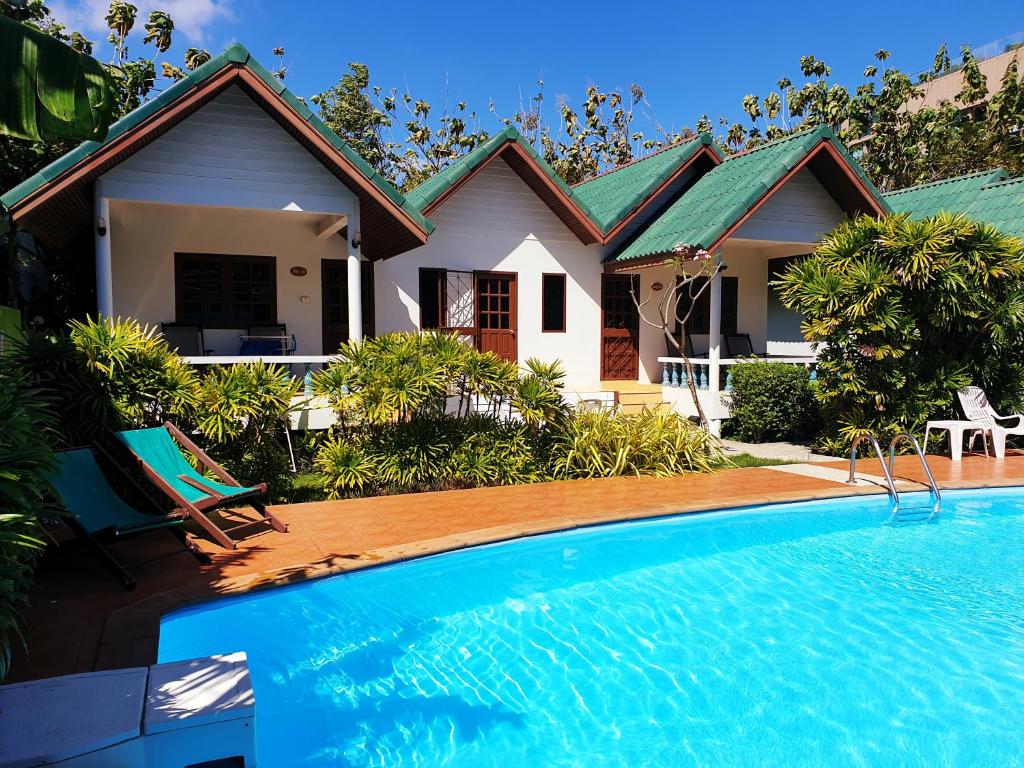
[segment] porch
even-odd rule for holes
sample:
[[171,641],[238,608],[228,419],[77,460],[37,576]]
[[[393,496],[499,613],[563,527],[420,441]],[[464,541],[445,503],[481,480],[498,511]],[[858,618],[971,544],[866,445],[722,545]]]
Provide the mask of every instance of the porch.
[[[655,264],[636,271],[641,304],[638,335],[639,339],[640,380],[661,386],[661,401],[688,417],[698,415],[688,385],[685,360],[690,361],[701,407],[711,423],[713,433],[720,434],[721,422],[730,417],[731,367],[754,358],[765,362],[808,366],[814,376],[815,353],[800,331],[801,316],[784,308],[772,284],[791,262],[814,250],[814,242],[782,242],[744,238],[729,239],[717,254],[724,267],[705,287],[690,308],[688,295],[679,297],[681,315],[691,312],[685,330],[677,322],[670,330],[690,354],[683,358],[674,344],[667,342],[655,310],[659,292],[666,290],[677,277],[671,265]],[[691,265],[687,272],[693,274],[696,267]]]

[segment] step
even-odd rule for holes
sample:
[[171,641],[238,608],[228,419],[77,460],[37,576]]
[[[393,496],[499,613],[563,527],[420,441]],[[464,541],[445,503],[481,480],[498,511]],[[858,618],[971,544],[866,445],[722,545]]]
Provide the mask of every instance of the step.
[[631,414],[640,413],[645,410],[652,410],[664,407],[668,407],[668,404],[663,402],[653,403],[620,403],[619,408],[622,413]]

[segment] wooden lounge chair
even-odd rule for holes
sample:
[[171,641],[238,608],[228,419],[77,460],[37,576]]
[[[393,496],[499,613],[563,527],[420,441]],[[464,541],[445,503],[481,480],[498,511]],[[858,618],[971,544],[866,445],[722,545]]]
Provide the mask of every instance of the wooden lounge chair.
[[[267,488],[265,483],[247,487],[242,486],[169,421],[161,427],[134,430],[117,433],[117,439],[134,454],[147,478],[172,500],[176,507],[175,512],[194,519],[220,545],[229,549],[236,549],[236,543],[227,534],[252,526],[268,523],[277,531],[286,532],[287,526],[270,513],[258,497],[265,496]],[[226,529],[219,528],[206,514],[212,510],[246,504],[255,509],[260,517]],[[218,477],[219,481],[207,478],[193,467],[182,453],[181,448],[191,453],[200,465]]]
[[167,529],[176,535],[188,549],[202,561],[208,560],[194,545],[182,528],[183,515],[169,515],[143,514],[128,504],[112,489],[89,449],[77,449],[57,453],[58,466],[51,482],[69,516],[61,519],[77,536],[91,546],[129,591],[135,587],[135,581],[125,568],[102,543],[101,539],[117,539],[150,530]]

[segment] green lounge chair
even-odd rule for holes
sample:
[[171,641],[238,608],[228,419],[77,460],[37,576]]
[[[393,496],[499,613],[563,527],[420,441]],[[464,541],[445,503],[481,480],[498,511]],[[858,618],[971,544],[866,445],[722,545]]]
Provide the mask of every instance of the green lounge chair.
[[179,515],[164,516],[141,513],[122,500],[111,487],[88,449],[76,449],[57,453],[58,464],[56,473],[51,477],[51,483],[70,516],[61,519],[73,532],[96,550],[106,565],[112,569],[128,590],[133,589],[136,583],[125,568],[98,539],[106,537],[118,538],[155,529],[170,529],[200,560],[205,559],[191,543],[182,529],[183,517]]
[[[118,440],[134,454],[146,476],[176,504],[175,512],[195,520],[218,543],[225,548],[234,549],[238,545],[227,534],[251,526],[268,523],[277,531],[286,532],[288,527],[275,517],[258,498],[266,494],[267,487],[265,483],[244,488],[169,421],[162,426],[117,433]],[[226,529],[219,528],[205,513],[215,509],[235,506],[241,504],[252,506],[260,517]],[[192,454],[200,465],[218,477],[220,481],[212,480],[204,476],[192,466],[182,453],[182,448]]]

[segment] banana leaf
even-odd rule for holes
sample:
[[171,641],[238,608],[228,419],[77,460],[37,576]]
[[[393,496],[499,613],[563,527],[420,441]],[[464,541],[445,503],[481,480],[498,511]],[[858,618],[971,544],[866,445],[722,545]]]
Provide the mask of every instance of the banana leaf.
[[103,140],[112,117],[114,105],[114,91],[112,79],[98,61],[33,28],[0,15],[0,134],[31,140],[61,138]]

